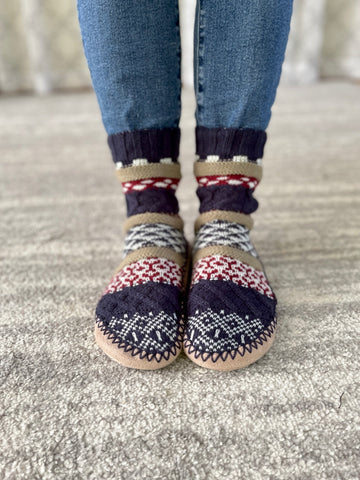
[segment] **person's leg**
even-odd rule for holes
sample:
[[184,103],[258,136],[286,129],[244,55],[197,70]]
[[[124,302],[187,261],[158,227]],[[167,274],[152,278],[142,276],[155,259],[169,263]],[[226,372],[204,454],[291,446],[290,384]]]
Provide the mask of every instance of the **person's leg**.
[[188,302],[188,319],[184,340],[184,352],[195,362],[208,368],[223,370],[233,370],[249,364],[261,357],[270,346],[274,338],[276,298],[267,280],[262,263],[249,237],[252,221],[251,214],[259,207],[253,193],[262,176],[262,158],[271,111],[280,77],[289,30],[292,11],[292,0],[230,0],[223,2],[212,0],[197,0],[194,33],[194,79],[196,98],[196,152],[195,173],[198,183],[197,195],[200,201],[200,214],[196,226],[197,230],[194,248],[194,264]]
[[126,232],[122,261],[96,307],[96,339],[105,352],[125,366],[144,369],[160,368],[173,361],[181,350],[184,276],[187,248],[175,193],[180,177],[180,166],[178,162],[180,135],[179,123],[181,110],[181,53],[178,0],[143,0],[139,3],[128,0],[78,0],[77,5],[84,50],[118,176],[125,193],[128,218],[124,227]]
[[156,128],[175,128],[179,126],[181,107],[181,95],[179,27],[178,7],[177,0],[144,0],[137,2],[126,0],[77,0],[78,15],[84,49],[93,84],[97,97],[105,129],[110,136],[120,132]]

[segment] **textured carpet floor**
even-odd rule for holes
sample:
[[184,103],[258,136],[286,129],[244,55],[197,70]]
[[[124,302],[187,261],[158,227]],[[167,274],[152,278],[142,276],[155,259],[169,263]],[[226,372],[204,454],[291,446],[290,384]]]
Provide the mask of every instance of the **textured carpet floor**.
[[[38,99],[29,97],[0,98],[1,206],[1,395],[0,478],[5,480],[120,479],[186,480],[241,479],[359,479],[360,430],[359,425],[360,207],[360,87],[343,83],[327,83],[308,87],[280,89],[274,109],[264,163],[264,177],[256,195],[261,204],[255,218],[253,238],[278,297],[279,330],[273,348],[259,362],[243,370],[224,373],[203,369],[190,362],[183,353],[169,368],[147,372],[127,369],[110,360],[94,343],[94,307],[122,252],[124,207],[121,189],[114,172],[94,94],[58,95]],[[192,172],[194,146],[193,93],[185,90],[183,100],[181,159],[184,177],[180,188],[181,210],[186,219],[188,236],[192,239],[192,224],[198,208]]]

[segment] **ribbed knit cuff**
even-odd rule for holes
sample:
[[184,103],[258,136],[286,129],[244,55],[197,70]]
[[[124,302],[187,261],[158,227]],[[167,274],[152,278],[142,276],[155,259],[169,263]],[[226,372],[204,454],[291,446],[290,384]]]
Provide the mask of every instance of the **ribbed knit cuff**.
[[120,168],[134,165],[134,160],[138,160],[137,165],[143,160],[143,163],[176,163],[179,155],[180,135],[180,127],[173,127],[175,128],[147,129],[121,132],[114,134],[108,136],[108,144],[111,150],[114,163]]
[[249,160],[256,160],[263,157],[264,147],[267,137],[266,131],[242,128],[210,128],[202,126],[196,126],[195,132],[196,142],[196,153],[202,160],[209,155],[217,155],[222,159],[229,159],[236,155],[247,156]]

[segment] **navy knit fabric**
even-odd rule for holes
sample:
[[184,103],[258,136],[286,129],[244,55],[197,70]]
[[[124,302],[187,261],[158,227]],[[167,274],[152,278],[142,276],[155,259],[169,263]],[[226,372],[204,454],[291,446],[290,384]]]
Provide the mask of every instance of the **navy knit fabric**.
[[150,163],[157,163],[162,158],[171,158],[173,162],[177,161],[179,153],[179,147],[181,132],[179,127],[165,128],[160,129],[156,128],[121,132],[108,136],[108,144],[111,150],[114,163],[120,162],[125,166],[130,166],[134,159],[145,158]]
[[195,130],[196,148],[196,153],[203,159],[208,155],[217,155],[224,159],[230,158],[236,155],[242,155],[246,156],[251,160],[255,160],[263,157],[264,147],[267,137],[266,131],[243,128],[210,128],[202,126],[197,126]]
[[253,213],[258,207],[258,201],[253,196],[253,190],[243,187],[227,185],[222,185],[220,186],[198,187],[196,193],[200,201],[200,213],[202,213],[213,210],[228,210],[249,214]]
[[142,213],[151,212],[177,214],[179,210],[178,202],[175,195],[175,192],[171,190],[159,189],[151,189],[140,192],[135,191],[126,194],[127,214],[129,216]]

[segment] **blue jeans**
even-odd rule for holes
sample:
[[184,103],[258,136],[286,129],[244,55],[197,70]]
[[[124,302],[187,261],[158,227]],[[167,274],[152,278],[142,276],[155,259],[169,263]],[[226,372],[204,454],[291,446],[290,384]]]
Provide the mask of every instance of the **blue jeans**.
[[[122,132],[163,129],[178,129],[181,112],[181,55],[178,0],[77,0],[78,16],[86,58],[102,115],[103,124],[110,138],[110,145],[118,161],[123,152],[115,152],[111,144],[113,136]],[[257,151],[241,152],[254,156],[261,156],[265,139],[264,132],[270,121],[271,111],[280,77],[289,30],[293,0],[197,0],[194,33],[194,82],[196,98],[195,125],[209,129],[222,128],[248,130],[259,133]],[[179,141],[175,135],[173,142]]]

